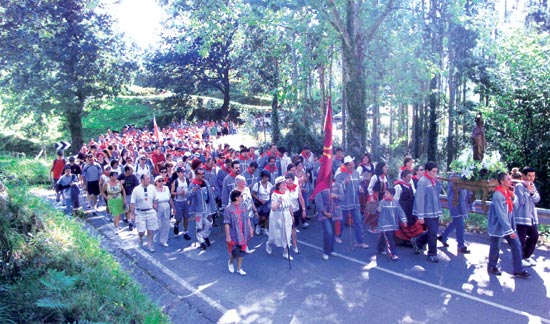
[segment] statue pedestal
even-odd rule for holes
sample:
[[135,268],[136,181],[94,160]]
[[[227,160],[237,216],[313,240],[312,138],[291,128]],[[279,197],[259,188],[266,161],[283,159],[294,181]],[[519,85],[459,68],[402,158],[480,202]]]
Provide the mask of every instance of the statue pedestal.
[[472,193],[472,199],[475,199],[476,195],[481,191],[481,195],[482,209],[486,214],[488,210],[488,206],[486,202],[489,193],[493,192],[498,185],[497,179],[485,180],[466,180],[459,178],[455,177],[444,179],[453,183],[456,189],[452,198],[453,200],[453,204],[457,204],[459,195],[458,194],[460,189],[466,189]]

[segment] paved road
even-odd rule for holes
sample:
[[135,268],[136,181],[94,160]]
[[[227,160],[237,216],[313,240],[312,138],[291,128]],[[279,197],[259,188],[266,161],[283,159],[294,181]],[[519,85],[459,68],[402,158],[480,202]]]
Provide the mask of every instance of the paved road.
[[265,236],[254,237],[251,242],[253,252],[245,257],[243,268],[248,272],[247,277],[229,273],[227,269],[227,252],[221,227],[215,227],[211,236],[213,244],[207,251],[201,251],[190,241],[171,235],[168,248],[158,246],[156,254],[137,247],[137,234],[123,231],[120,236],[114,236],[113,227],[101,214],[87,218],[90,230],[103,238],[103,246],[114,254],[153,299],[163,307],[175,323],[378,323],[550,323],[550,251],[540,249],[535,252],[538,264],[530,270],[532,277],[526,280],[514,278],[511,274],[511,256],[507,244],[501,256],[504,273],[501,277],[489,276],[486,271],[488,248],[488,237],[471,234],[467,236],[472,255],[457,254],[455,241],[451,240],[449,249],[439,247],[440,264],[428,263],[423,255],[414,255],[410,247],[398,246],[400,261],[390,261],[387,256],[374,254],[375,234],[365,233],[365,238],[371,247],[365,250],[351,247],[349,226],[345,228],[344,243],[336,246],[336,254],[327,261],[321,259],[321,230],[317,221],[312,221],[310,228],[299,233],[300,254],[294,256],[290,270],[288,262],[281,257],[282,250],[275,248],[272,255],[265,254]]

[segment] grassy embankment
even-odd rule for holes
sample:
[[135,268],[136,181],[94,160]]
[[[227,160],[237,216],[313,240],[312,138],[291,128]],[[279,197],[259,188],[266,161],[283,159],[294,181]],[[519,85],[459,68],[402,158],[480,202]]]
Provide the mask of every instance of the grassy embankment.
[[123,270],[109,253],[101,249],[97,240],[86,233],[78,220],[69,219],[42,199],[32,195],[29,191],[32,186],[45,186],[47,182],[48,166],[46,162],[27,159],[12,160],[11,158],[0,157],[0,177],[7,187],[10,197],[7,203],[0,205],[0,323],[169,323],[168,319],[157,306],[142,293],[137,285]]

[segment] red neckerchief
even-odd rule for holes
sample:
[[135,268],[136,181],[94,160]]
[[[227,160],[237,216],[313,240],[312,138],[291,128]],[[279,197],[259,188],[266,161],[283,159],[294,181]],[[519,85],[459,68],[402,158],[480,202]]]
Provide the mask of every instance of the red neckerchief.
[[204,165],[203,168],[209,172],[211,172],[213,168],[211,167],[206,166],[208,165]]
[[226,173],[230,174],[231,173],[225,166],[225,164],[222,164],[221,167],[221,169],[225,171]]
[[287,188],[290,192],[294,191],[297,187],[297,185],[293,183],[294,184],[288,185],[290,184],[287,184]]
[[265,166],[264,169],[271,173],[275,172],[277,171],[277,167],[275,164],[272,169],[271,167],[269,164]]
[[255,173],[250,169],[252,168],[248,167],[247,170],[248,173],[252,175]]
[[232,172],[234,171],[232,171],[228,174],[234,178],[238,175]]
[[425,173],[424,176],[430,180],[433,186],[435,186],[435,178],[432,178],[432,177],[427,174],[429,173]]
[[407,183],[402,180],[398,180],[394,182],[394,185],[398,185],[401,184],[407,187],[410,187],[410,183]]
[[284,195],[284,193],[276,189],[277,190],[272,191],[275,193],[279,194],[280,195]]
[[198,186],[202,186],[204,182],[203,180],[200,180],[196,178],[194,179],[193,179],[192,183],[195,184],[200,185]]
[[503,194],[506,200],[506,203],[508,208],[508,212],[512,212],[513,208],[512,193],[509,189],[506,189],[502,186],[500,185],[495,188],[495,191],[497,191]]
[[310,160],[309,159],[311,155],[311,153],[310,151],[307,155],[303,150],[301,153],[301,154],[306,160]]
[[390,201],[390,203],[393,199],[393,197],[385,197],[384,195],[383,200]]
[[248,156],[245,158],[241,155],[239,155],[239,159],[244,162],[248,161],[250,158]]
[[345,166],[346,165],[342,165],[340,168],[340,171],[348,174],[352,174],[352,171],[348,170]]
[[408,170],[406,166],[401,166],[400,169],[401,171]]

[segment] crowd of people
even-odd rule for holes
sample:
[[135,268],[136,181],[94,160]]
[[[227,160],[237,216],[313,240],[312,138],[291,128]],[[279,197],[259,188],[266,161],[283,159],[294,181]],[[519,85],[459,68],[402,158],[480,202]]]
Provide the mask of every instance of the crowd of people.
[[[140,246],[146,245],[150,252],[155,252],[155,244],[167,247],[171,228],[176,238],[181,233],[184,240],[196,240],[200,249],[205,250],[212,244],[210,237],[213,226],[223,225],[229,256],[227,270],[244,275],[243,258],[249,251],[248,243],[254,235],[266,235],[265,251],[271,255],[274,247],[282,248],[282,258],[293,260],[292,254],[300,253],[297,237],[300,230],[307,229],[311,218],[315,215],[322,227],[323,259],[328,260],[333,253],[335,244],[342,244],[343,226],[353,227],[352,241],[355,247],[365,249],[369,247],[364,239],[364,229],[378,234],[377,253],[386,254],[396,262],[399,258],[395,240],[408,243],[419,255],[427,245],[427,261],[438,263],[437,243],[449,248],[448,237],[455,230],[458,253],[471,253],[464,239],[464,220],[472,209],[472,194],[465,189],[455,188],[453,182],[438,177],[438,165],[433,162],[418,164],[410,157],[405,157],[395,182],[389,179],[388,166],[384,161],[374,162],[366,152],[358,163],[341,149],[336,149],[332,158],[332,177],[330,186],[312,197],[320,165],[319,156],[307,146],[294,154],[273,143],[261,153],[253,146],[235,148],[223,143],[219,123],[205,122],[192,125],[173,124],[157,132],[126,125],[120,132],[110,131],[83,145],[77,155],[66,160],[61,150],[51,168],[51,177],[55,185],[57,201],[63,199],[66,214],[71,214],[74,208],[82,208],[78,198],[80,187],[86,193],[89,212],[97,213],[98,204],[105,204],[117,234],[123,229],[121,222],[127,223],[129,231],[137,230]],[[491,240],[487,272],[499,276],[502,272],[497,265],[502,237],[513,247],[513,275],[526,279],[530,274],[524,268],[537,264],[533,256],[538,238],[538,221],[535,205],[541,199],[534,184],[535,170],[527,167],[512,174],[500,174],[488,218],[488,230]],[[439,234],[440,218],[443,214],[440,197],[446,185],[452,221]],[[195,233],[190,232],[190,220],[194,222]]]

